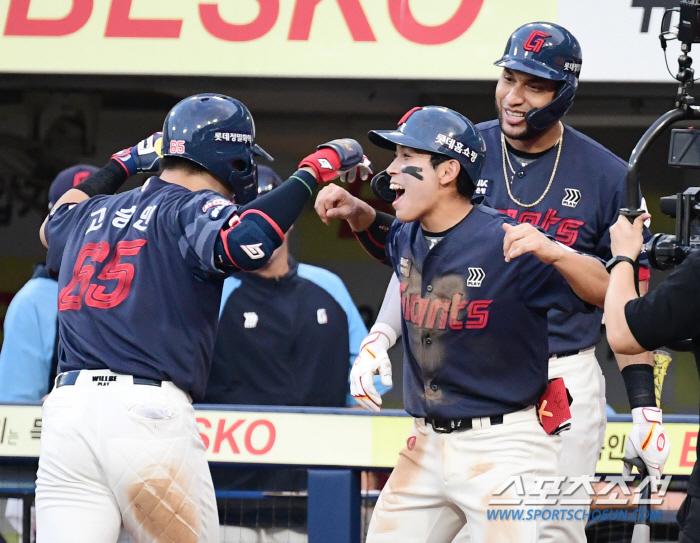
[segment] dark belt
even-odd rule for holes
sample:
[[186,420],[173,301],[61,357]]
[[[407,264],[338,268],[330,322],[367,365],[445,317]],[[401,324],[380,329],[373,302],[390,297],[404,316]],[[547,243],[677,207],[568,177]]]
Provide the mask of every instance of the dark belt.
[[576,355],[580,353],[579,349],[575,350],[567,351],[551,354],[549,358],[561,358]]
[[[71,370],[73,371],[64,372],[58,375],[57,378],[55,387],[68,386],[75,384],[79,375],[82,370]],[[138,385],[161,386],[161,381],[147,378],[133,377],[133,384]]]
[[[472,418],[454,419],[436,419],[426,418],[425,420],[426,424],[430,424],[435,432],[442,433],[450,433],[454,431],[464,431],[472,429],[473,426],[472,421],[473,418],[481,418],[479,417],[470,417]],[[495,425],[502,424],[504,419],[504,415],[495,415],[489,417],[491,425]]]

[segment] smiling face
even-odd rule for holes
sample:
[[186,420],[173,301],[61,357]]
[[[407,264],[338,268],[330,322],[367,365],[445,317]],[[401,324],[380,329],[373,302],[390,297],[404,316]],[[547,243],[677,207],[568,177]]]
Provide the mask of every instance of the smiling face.
[[533,108],[540,108],[551,102],[556,93],[558,82],[549,80],[520,71],[504,68],[498,81],[495,94],[499,120],[502,131],[506,137],[512,140],[527,140],[535,138],[539,135],[527,127],[525,120],[525,114]]
[[431,163],[431,154],[411,148],[397,145],[395,158],[386,171],[391,177],[390,188],[396,191],[397,197],[392,204],[396,212],[396,217],[402,222],[420,221],[422,223],[430,222],[431,216],[440,214],[440,210],[451,197],[455,198],[464,199],[456,190],[456,179],[460,166],[456,160],[449,160],[440,164],[435,169]]

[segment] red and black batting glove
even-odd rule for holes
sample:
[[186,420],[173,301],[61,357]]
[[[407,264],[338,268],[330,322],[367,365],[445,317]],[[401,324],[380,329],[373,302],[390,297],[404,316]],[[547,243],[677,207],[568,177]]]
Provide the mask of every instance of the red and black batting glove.
[[159,171],[160,161],[162,154],[162,132],[156,132],[133,147],[127,148],[112,155],[111,159],[115,161],[131,176],[137,173],[153,173]]
[[316,178],[319,183],[327,182],[338,177],[341,172],[347,171],[357,166],[363,162],[364,157],[361,145],[355,140],[348,138],[341,138],[318,146],[316,152],[303,159],[298,168],[309,167],[315,171]]

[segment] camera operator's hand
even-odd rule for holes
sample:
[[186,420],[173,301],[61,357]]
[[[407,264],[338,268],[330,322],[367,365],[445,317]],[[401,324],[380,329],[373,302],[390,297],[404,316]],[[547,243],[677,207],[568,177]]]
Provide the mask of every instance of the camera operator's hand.
[[643,235],[644,221],[651,217],[649,213],[645,213],[635,218],[634,223],[630,223],[627,217],[620,215],[615,223],[610,227],[611,249],[613,256],[625,256],[635,260],[641,251],[643,243]]

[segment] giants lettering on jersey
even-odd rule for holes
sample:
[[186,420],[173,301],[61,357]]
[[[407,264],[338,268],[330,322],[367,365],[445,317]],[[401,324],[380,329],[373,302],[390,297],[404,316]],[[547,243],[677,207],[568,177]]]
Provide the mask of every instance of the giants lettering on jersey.
[[488,307],[493,300],[467,300],[462,293],[454,293],[451,299],[439,298],[424,299],[418,294],[410,294],[407,290],[408,285],[402,282],[400,285],[403,316],[406,322],[412,322],[420,328],[437,328],[444,331],[448,327],[453,330],[470,329],[484,329],[488,323],[489,311]]
[[541,228],[554,236],[557,241],[567,246],[571,247],[577,240],[579,228],[586,223],[575,219],[558,217],[556,209],[549,209],[545,214],[527,210],[519,212],[515,209],[504,210],[497,210],[522,223],[528,223]]

